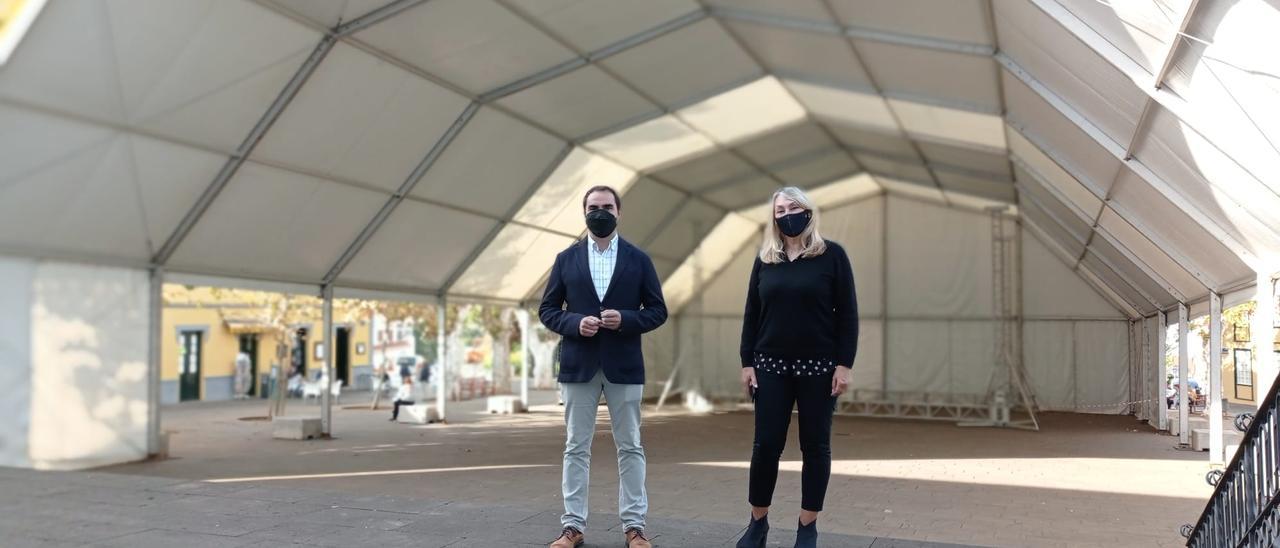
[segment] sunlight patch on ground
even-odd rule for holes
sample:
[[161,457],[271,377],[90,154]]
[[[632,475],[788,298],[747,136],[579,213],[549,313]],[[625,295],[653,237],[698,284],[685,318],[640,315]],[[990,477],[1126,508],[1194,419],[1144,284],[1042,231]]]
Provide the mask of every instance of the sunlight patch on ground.
[[209,483],[230,483],[295,480],[358,477],[442,473],[450,473],[549,467],[553,465],[541,464],[531,464],[529,465],[508,465],[438,468],[369,471],[292,475],[266,476],[210,479],[204,480]]
[[[1204,499],[1213,491],[1204,481],[1205,463],[1198,462],[1146,459],[1094,458],[989,458],[985,459],[905,459],[883,460],[832,460],[832,475],[915,481],[934,481],[1023,488],[1053,489],[1134,495]],[[686,462],[685,465],[749,469],[750,461],[728,461],[724,462]],[[784,461],[780,462],[780,472],[801,472],[801,461]],[[1116,477],[1128,478],[1122,482],[1115,481]]]

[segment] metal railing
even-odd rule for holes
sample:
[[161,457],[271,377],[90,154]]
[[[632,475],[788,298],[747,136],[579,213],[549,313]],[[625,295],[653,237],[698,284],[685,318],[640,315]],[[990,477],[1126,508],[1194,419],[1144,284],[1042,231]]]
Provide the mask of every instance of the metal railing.
[[1183,526],[1190,547],[1270,547],[1280,545],[1280,432],[1280,412],[1277,408],[1277,392],[1280,382],[1275,382],[1272,386],[1250,424],[1238,449],[1218,481],[1214,492],[1195,526]]

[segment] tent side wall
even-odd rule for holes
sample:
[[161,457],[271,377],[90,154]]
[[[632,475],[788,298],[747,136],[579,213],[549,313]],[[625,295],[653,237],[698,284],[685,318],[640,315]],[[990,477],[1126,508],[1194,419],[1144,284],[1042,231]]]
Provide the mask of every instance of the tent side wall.
[[[984,395],[994,368],[995,323],[991,314],[991,220],[983,214],[894,196],[875,198],[822,213],[823,235],[845,246],[854,266],[861,322],[858,358],[854,366],[853,387],[862,389]],[[1023,234],[1024,347],[1029,378],[1045,409],[1106,413],[1125,413],[1130,381],[1128,319],[1036,239]],[[680,361],[679,387],[714,398],[737,397],[738,350],[747,277],[756,249],[749,245],[675,318]]]
[[148,421],[149,275],[143,270],[0,257],[0,314],[4,343],[0,348],[0,400],[6,419],[0,429],[0,465],[55,469],[77,469],[138,460],[147,457]]

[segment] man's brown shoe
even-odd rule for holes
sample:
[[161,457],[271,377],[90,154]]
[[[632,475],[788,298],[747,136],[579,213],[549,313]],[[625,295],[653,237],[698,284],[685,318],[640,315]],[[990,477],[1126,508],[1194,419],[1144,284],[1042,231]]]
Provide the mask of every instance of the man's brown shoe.
[[578,548],[584,544],[584,534],[573,527],[565,527],[561,533],[549,546],[549,548]]
[[626,548],[652,548],[652,545],[644,534],[642,530],[634,528],[626,530],[625,536]]

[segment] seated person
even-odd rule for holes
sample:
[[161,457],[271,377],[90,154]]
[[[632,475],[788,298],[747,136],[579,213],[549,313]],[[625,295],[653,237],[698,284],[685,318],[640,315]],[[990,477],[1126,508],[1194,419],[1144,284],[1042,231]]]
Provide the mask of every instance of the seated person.
[[412,380],[411,376],[403,376],[393,404],[393,412],[390,421],[397,421],[399,410],[401,405],[414,405],[412,389]]

